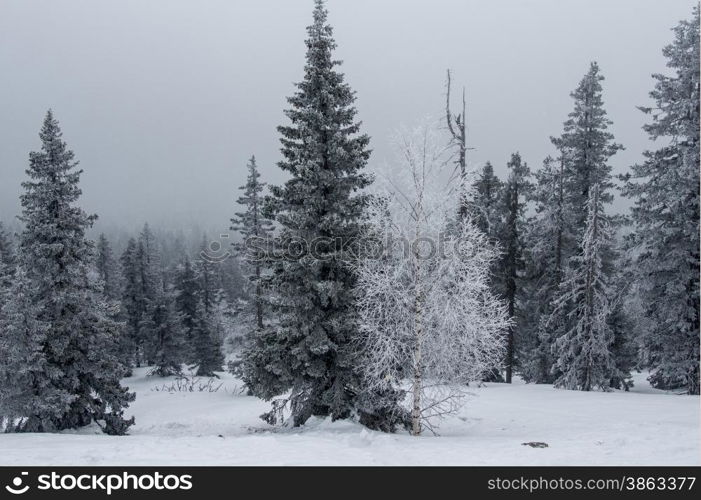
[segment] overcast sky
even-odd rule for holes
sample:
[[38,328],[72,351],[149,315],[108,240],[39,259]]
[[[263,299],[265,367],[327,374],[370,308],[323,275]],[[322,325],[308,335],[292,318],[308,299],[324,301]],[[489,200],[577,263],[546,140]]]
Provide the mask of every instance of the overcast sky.
[[[275,165],[280,156],[276,126],[284,122],[285,99],[303,75],[305,27],[310,23],[313,0],[109,0],[0,0],[0,219],[7,221],[19,212],[19,183],[23,180],[29,151],[39,147],[38,132],[46,109],[52,107],[68,142],[84,168],[82,206],[101,215],[101,225],[135,226],[147,221],[173,226],[193,224],[226,228],[245,175],[245,160],[255,152],[265,180],[275,183],[284,179]],[[604,77],[604,98],[615,138],[627,148],[612,161],[618,172],[637,160],[649,142],[640,128],[646,119],[635,107],[646,104],[653,84],[650,73],[666,71],[661,49],[673,39],[670,28],[691,15],[694,0],[328,0],[330,17],[347,81],[357,92],[357,107],[374,151],[369,168],[390,157],[389,137],[400,124],[443,113],[445,69],[452,67],[455,85],[467,85],[470,161],[480,165],[489,159],[501,176],[511,152],[518,151],[534,170],[552,151],[548,136],[559,134],[573,103],[569,95],[594,59],[599,62]]]

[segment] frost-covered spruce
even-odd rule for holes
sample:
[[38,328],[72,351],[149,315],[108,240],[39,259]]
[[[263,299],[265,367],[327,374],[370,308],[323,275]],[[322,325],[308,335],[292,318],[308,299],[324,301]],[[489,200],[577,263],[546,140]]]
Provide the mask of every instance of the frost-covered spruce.
[[[574,108],[564,125],[564,131],[559,138],[550,138],[559,151],[559,160],[562,164],[562,221],[567,230],[560,233],[558,243],[559,249],[560,269],[566,269],[572,257],[583,254],[584,233],[587,229],[587,210],[593,185],[598,185],[598,203],[607,204],[613,200],[610,158],[623,147],[614,142],[614,137],[608,129],[612,122],[607,117],[603,101],[601,83],[604,79],[596,62],[592,62],[588,71],[571,95],[574,100]],[[572,308],[577,308],[579,304],[562,301],[562,286],[551,299],[561,305],[547,316],[542,316],[538,324],[547,326],[539,329],[539,336],[543,343],[562,336],[574,329]],[[610,244],[601,254],[603,268],[609,273],[615,257]],[[618,221],[611,217],[607,222],[613,226]],[[557,372],[559,363],[550,368]]]
[[14,423],[18,420],[32,414],[41,412],[53,390],[46,370],[47,364],[41,349],[47,335],[47,325],[38,319],[38,309],[33,300],[35,295],[31,289],[32,285],[23,269],[18,268],[9,287],[0,293],[4,293],[0,308],[0,429],[11,430],[19,430]]
[[223,336],[220,309],[222,293],[216,280],[215,263],[200,259],[193,265],[187,256],[182,266],[177,270],[175,278],[174,309],[177,313],[184,340],[184,344],[181,350],[182,359],[189,364],[197,367],[197,375],[213,376],[215,371],[221,370],[224,361],[221,349]]
[[93,243],[85,238],[85,233],[97,216],[87,214],[76,205],[81,193],[78,183],[82,171],[77,169],[73,154],[62,139],[58,123],[49,110],[40,133],[42,144],[41,151],[30,153],[29,178],[23,185],[21,220],[24,224],[19,246],[19,266],[24,284],[17,284],[21,289],[13,300],[24,302],[6,305],[14,319],[3,331],[22,332],[8,339],[3,337],[4,345],[15,353],[4,365],[2,385],[15,384],[15,389],[32,395],[31,399],[20,399],[11,410],[20,419],[14,422],[13,430],[39,432],[55,431],[87,425],[96,421],[107,434],[124,434],[133,421],[124,419],[123,411],[135,397],[119,384],[126,370],[115,355],[115,343],[119,335],[119,324],[112,320],[100,289],[100,283],[91,272],[95,251]]
[[335,419],[350,417],[354,413],[360,380],[356,371],[355,351],[351,344],[357,332],[353,296],[354,274],[347,264],[353,257],[346,246],[359,236],[367,196],[358,192],[372,181],[363,171],[370,154],[367,135],[359,134],[360,123],[355,120],[354,94],[336,67],[341,63],[332,58],[335,45],[323,0],[316,0],[313,25],[308,27],[305,73],[293,96],[289,98],[290,108],[284,112],[292,123],[280,127],[283,160],[277,165],[291,177],[284,185],[271,187],[271,208],[280,227],[278,249],[293,241],[302,252],[295,250],[277,263],[272,281],[279,300],[277,307],[279,325],[276,332],[264,343],[268,352],[260,354],[273,383],[264,396],[270,398],[282,387],[292,389],[289,400],[294,425],[302,425],[313,415],[328,415]]
[[641,108],[653,118],[644,128],[652,139],[661,142],[659,149],[645,152],[645,161],[632,167],[632,175],[627,176],[624,194],[634,199],[635,204],[631,211],[636,228],[630,242],[636,257],[633,262],[638,278],[638,288],[642,301],[643,320],[640,324],[643,361],[654,370],[650,380],[656,387],[667,388],[684,387],[690,394],[699,394],[699,79],[699,7],[695,6],[692,19],[682,22],[674,28],[675,40],[662,50],[673,75],[654,74],[655,88],[650,94],[656,105],[652,108]]
[[207,311],[203,301],[199,300],[197,306],[193,332],[192,345],[193,356],[191,362],[197,366],[196,376],[217,376],[215,371],[221,371],[224,361],[224,357],[221,348],[222,341],[220,337],[214,314],[210,311]]
[[532,188],[530,180],[530,171],[526,163],[522,161],[520,153],[513,153],[507,165],[508,176],[504,184],[501,201],[504,218],[499,234],[499,241],[501,246],[502,254],[499,270],[503,287],[503,296],[507,303],[509,317],[515,321],[509,328],[507,338],[507,347],[505,365],[505,381],[511,384],[515,361],[515,330],[523,325],[521,307],[517,312],[517,306],[522,304],[524,297],[524,251],[526,224],[526,218],[525,214],[527,199]]
[[552,383],[558,375],[552,369],[555,361],[552,354],[553,332],[559,331],[559,321],[551,320],[553,298],[557,296],[563,276],[569,249],[574,247],[576,239],[573,234],[573,225],[569,220],[572,214],[565,205],[565,175],[563,158],[555,159],[549,156],[545,159],[541,168],[535,172],[535,184],[529,200],[534,203],[535,216],[529,222],[526,237],[526,273],[528,277],[522,310],[524,314],[520,350],[522,360],[520,368],[522,376],[529,382],[544,383]]
[[[564,131],[560,137],[550,139],[558,149],[564,165],[564,191],[566,207],[570,215],[570,221],[575,227],[575,236],[580,243],[586,224],[586,212],[581,209],[587,205],[591,188],[596,183],[599,187],[599,197],[601,202],[610,203],[614,197],[610,192],[613,186],[609,159],[623,147],[614,142],[614,137],[608,129],[612,122],[608,119],[604,106],[601,83],[604,79],[596,62],[592,62],[590,68],[571,95],[574,100],[574,108],[564,125]],[[572,255],[580,249],[571,249],[568,256]]]
[[136,254],[136,261],[138,281],[140,289],[140,295],[142,316],[138,326],[136,350],[137,366],[143,365],[149,365],[153,363],[155,353],[152,348],[155,344],[154,340],[158,336],[156,324],[152,321],[158,301],[158,296],[163,286],[163,280],[160,254],[155,236],[148,224],[145,223],[137,241]]
[[140,359],[137,355],[137,347],[139,339],[139,332],[140,324],[145,313],[145,302],[142,297],[142,289],[138,263],[137,244],[135,238],[130,238],[125,249],[120,258],[121,284],[121,319],[125,324],[125,331],[120,344],[120,357],[127,366],[140,366]]
[[116,261],[115,261],[109,241],[102,232],[98,237],[97,248],[96,269],[103,284],[103,291],[106,297],[112,300],[117,299],[120,293],[120,289],[119,278]]
[[231,230],[238,231],[242,240],[233,244],[236,257],[241,261],[247,283],[246,287],[251,300],[242,303],[248,305],[240,312],[239,321],[244,330],[244,346],[239,363],[233,364],[233,371],[243,379],[251,394],[261,394],[267,392],[276,385],[270,381],[270,376],[266,369],[267,363],[260,357],[266,355],[267,339],[273,338],[274,334],[271,330],[270,319],[266,313],[266,304],[270,302],[270,287],[264,285],[269,278],[269,263],[267,253],[272,233],[272,222],[263,212],[265,183],[261,182],[254,155],[247,163],[248,174],[246,184],[239,188],[244,192],[237,200],[243,211],[237,212],[231,220]]
[[153,323],[150,327],[155,333],[151,348],[153,352],[153,366],[150,373],[161,376],[177,375],[181,373],[186,353],[185,347],[184,330],[181,319],[175,308],[175,293],[165,284],[164,288],[158,291],[154,305],[151,309],[148,320]]
[[236,254],[246,265],[248,271],[246,277],[252,288],[253,304],[255,315],[255,322],[257,329],[263,329],[263,302],[262,277],[266,256],[265,251],[272,228],[272,222],[263,215],[263,193],[266,184],[259,180],[260,175],[253,155],[247,163],[248,174],[246,184],[240,187],[244,194],[237,199],[237,203],[243,207],[243,211],[235,214],[231,221],[230,229],[238,232],[241,236],[242,241],[233,244]]
[[612,379],[618,375],[612,349],[614,338],[610,320],[616,298],[608,272],[604,267],[604,257],[611,242],[611,225],[604,211],[597,184],[590,189],[587,211],[586,228],[581,243],[581,253],[571,258],[559,295],[555,301],[555,318],[559,310],[568,310],[570,327],[554,343],[553,350],[557,357],[556,366],[560,374],[555,383],[556,387],[587,391],[598,388],[608,390]]
[[185,348],[185,360],[189,363],[193,362],[194,357],[193,348],[197,315],[198,300],[198,284],[196,274],[189,258],[186,257],[184,263],[177,269],[175,277],[175,307],[180,317],[182,326],[184,330]]
[[2,307],[7,298],[10,294],[10,289],[12,282],[12,276],[14,275],[16,263],[14,248],[10,237],[4,229],[4,225],[0,221],[0,316]]
[[483,167],[473,185],[471,200],[468,205],[470,215],[477,226],[489,237],[495,240],[498,238],[502,220],[502,203],[501,205],[503,184],[499,178],[494,174],[494,170],[491,163],[487,162]]

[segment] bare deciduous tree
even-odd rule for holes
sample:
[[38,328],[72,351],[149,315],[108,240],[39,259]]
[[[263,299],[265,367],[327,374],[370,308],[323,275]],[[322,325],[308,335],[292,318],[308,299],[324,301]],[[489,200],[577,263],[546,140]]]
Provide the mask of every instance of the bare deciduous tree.
[[434,430],[435,418],[456,411],[463,393],[458,384],[480,379],[486,371],[499,364],[503,356],[503,333],[509,324],[504,304],[491,293],[489,285],[489,267],[498,254],[487,237],[467,218],[458,222],[456,228],[444,232],[448,220],[452,220],[464,189],[447,167],[453,159],[430,126],[425,125],[400,136],[397,142],[400,161],[377,181],[383,191],[373,206],[371,217],[376,242],[382,236],[382,255],[364,259],[358,265],[358,304],[363,335],[364,371],[370,387],[378,392],[410,386],[412,434],[418,435],[424,427]]

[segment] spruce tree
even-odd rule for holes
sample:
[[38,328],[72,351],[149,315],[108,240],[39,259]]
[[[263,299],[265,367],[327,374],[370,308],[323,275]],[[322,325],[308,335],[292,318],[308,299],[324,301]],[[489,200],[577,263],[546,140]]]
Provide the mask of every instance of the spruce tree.
[[203,300],[199,300],[197,305],[196,314],[194,319],[193,342],[192,346],[193,352],[193,356],[192,363],[197,366],[196,376],[212,376],[217,377],[215,371],[220,371],[224,362],[224,357],[221,350],[221,339],[218,335],[217,327],[215,323],[213,313],[207,311]]
[[179,375],[182,371],[182,365],[185,360],[185,352],[184,333],[181,318],[175,308],[175,297],[173,291],[165,285],[157,293],[154,305],[151,310],[149,319],[152,323],[151,327],[155,333],[152,343],[151,349],[153,353],[153,367],[149,373],[161,376]]
[[140,325],[145,312],[145,303],[143,297],[138,262],[137,244],[135,238],[130,238],[124,251],[120,258],[122,291],[121,292],[121,318],[125,323],[125,331],[120,348],[121,358],[127,366],[140,366],[140,359],[136,352],[139,339]]
[[[193,355],[192,363],[198,366],[197,375],[215,376],[214,372],[222,369],[224,359],[221,349],[223,341],[223,326],[220,322],[219,312],[223,293],[220,287],[220,281],[218,277],[218,263],[214,262],[207,258],[205,252],[200,252],[200,257],[195,263],[194,271],[196,279],[196,286],[197,306],[195,310],[194,322],[193,341],[192,345]],[[207,240],[205,236],[202,245],[203,250],[206,246]]]
[[[41,151],[30,153],[29,178],[23,185],[21,220],[24,224],[19,246],[19,266],[27,281],[23,289],[25,304],[14,307],[17,323],[13,322],[9,329],[22,332],[18,338],[9,339],[15,352],[31,353],[31,361],[11,357],[5,367],[5,373],[32,372],[15,388],[33,395],[31,401],[14,408],[22,417],[13,430],[37,432],[57,431],[87,425],[93,420],[107,433],[123,435],[134,421],[123,419],[123,411],[135,397],[119,384],[125,370],[114,354],[120,326],[111,319],[97,280],[92,277],[95,254],[94,244],[85,237],[85,233],[97,216],[87,214],[76,205],[81,193],[79,186],[81,171],[62,138],[58,122],[49,110],[40,133],[42,144]],[[0,385],[13,383],[4,379]],[[33,305],[30,313],[26,304]]]
[[502,188],[502,199],[504,219],[499,235],[499,239],[502,249],[500,272],[503,285],[503,295],[507,304],[509,317],[513,320],[507,331],[505,374],[505,383],[511,383],[514,364],[515,341],[514,336],[514,328],[520,328],[523,324],[521,312],[518,307],[523,298],[524,266],[524,236],[526,225],[526,219],[525,214],[527,199],[531,190],[530,171],[526,163],[522,161],[520,153],[513,153],[507,165],[508,177]]
[[[348,264],[352,259],[347,245],[359,236],[368,196],[357,192],[370,184],[371,179],[363,170],[370,156],[368,135],[360,134],[360,123],[356,121],[355,95],[337,68],[341,62],[333,59],[334,41],[323,0],[316,0],[313,23],[308,29],[305,75],[293,96],[288,99],[290,107],[285,113],[292,123],[280,127],[283,160],[277,165],[291,177],[283,186],[272,186],[271,210],[280,226],[279,248],[287,248],[292,242],[296,248],[276,263],[272,282],[278,299],[279,326],[261,358],[269,362],[264,368],[276,382],[270,387],[277,392],[281,386],[291,389],[289,400],[294,425],[303,425],[311,415],[330,416],[334,419],[351,417],[360,388],[352,343],[357,334],[357,316],[354,306],[353,288],[356,277]],[[263,396],[270,396],[270,391],[262,391]]]
[[207,239],[204,235],[201,247],[200,258],[195,261],[195,273],[197,277],[197,282],[199,297],[203,304],[205,312],[211,315],[214,311],[218,304],[222,299],[221,281],[219,278],[219,264],[206,257]]
[[141,302],[138,308],[141,312],[141,316],[138,326],[136,341],[137,366],[143,365],[150,365],[153,361],[155,353],[153,347],[158,336],[157,325],[153,323],[154,311],[157,306],[159,292],[162,288],[162,273],[160,256],[156,239],[147,222],[140,233],[137,241],[136,250],[137,281],[139,286],[138,297]]
[[[9,276],[14,270],[16,263],[14,248],[10,235],[6,231],[2,222],[0,222],[0,276]],[[0,281],[0,287],[2,287],[2,283]],[[9,286],[9,283],[5,284]]]
[[650,94],[655,103],[654,108],[640,108],[653,118],[644,128],[652,139],[663,143],[657,150],[645,152],[645,161],[632,167],[632,175],[627,175],[623,194],[636,200],[631,214],[636,228],[628,243],[636,256],[633,262],[643,303],[642,337],[643,361],[654,370],[650,381],[658,388],[684,387],[690,394],[699,394],[699,111],[699,8],[697,4],[691,20],[681,22],[674,28],[675,40],[662,50],[673,75],[654,74],[655,88]]
[[613,309],[614,294],[609,277],[605,269],[604,257],[612,237],[610,222],[603,209],[603,204],[599,196],[599,186],[595,184],[589,191],[590,198],[587,205],[586,228],[580,245],[582,249],[580,253],[570,259],[565,279],[561,287],[561,293],[555,301],[556,310],[561,309],[567,310],[572,326],[561,336],[557,338],[553,347],[557,357],[556,364],[561,374],[555,382],[556,387],[588,391],[598,388],[609,390],[611,379],[617,377],[617,370],[612,352],[613,336],[610,320]]
[[573,225],[568,221],[571,214],[565,205],[565,183],[564,160],[548,156],[540,169],[535,172],[535,183],[529,199],[534,203],[534,216],[529,223],[526,237],[526,268],[525,295],[522,309],[523,317],[521,345],[519,350],[522,356],[521,373],[526,381],[540,383],[552,383],[559,374],[552,371],[555,360],[552,354],[552,345],[562,317],[551,319],[553,299],[557,296],[562,279],[569,249],[574,247],[576,240],[572,233]]
[[[614,137],[608,129],[612,123],[607,117],[603,101],[601,83],[604,79],[596,62],[592,62],[589,69],[571,96],[574,101],[574,107],[564,124],[564,130],[560,137],[550,139],[557,148],[562,166],[562,223],[568,230],[559,234],[558,247],[559,271],[570,268],[570,259],[582,257],[589,213],[586,208],[590,205],[592,187],[597,185],[597,203],[603,206],[610,203],[614,197],[611,191],[613,187],[610,158],[623,147],[614,142]],[[578,326],[575,310],[583,306],[575,301],[581,299],[581,295],[572,295],[572,290],[565,285],[563,276],[560,285],[551,301],[559,305],[552,310],[547,318],[541,317],[540,339],[545,345],[551,340],[569,336]],[[610,281],[615,256],[612,242],[607,242],[599,249],[603,275]],[[561,354],[558,361],[551,368],[551,372],[557,372],[564,366]],[[607,218],[607,224],[614,226],[619,222],[614,218]],[[559,373],[556,382],[568,374]],[[564,295],[569,295],[571,300],[565,300]],[[560,353],[560,348],[550,347]]]
[[[596,62],[591,62],[589,70],[571,96],[574,100],[574,107],[564,124],[564,131],[560,137],[550,139],[560,152],[564,164],[565,196],[565,203],[570,216],[570,222],[575,226],[575,237],[579,243],[585,230],[587,213],[581,208],[587,206],[591,187],[596,183],[599,187],[599,197],[601,202],[610,203],[614,197],[610,191],[613,186],[611,172],[610,158],[623,147],[614,142],[614,137],[608,129],[612,122],[608,119],[604,106],[601,83],[604,79]],[[581,249],[572,249],[570,256],[577,252]]]
[[189,258],[187,256],[183,264],[176,273],[175,282],[175,304],[176,310],[180,316],[182,325],[184,329],[184,336],[186,347],[185,359],[189,363],[193,362],[194,358],[193,348],[195,336],[195,332],[198,310],[198,288],[197,277]]
[[483,167],[473,185],[473,194],[471,203],[469,205],[472,218],[478,227],[491,239],[496,240],[500,230],[502,215],[502,194],[503,184],[499,178],[494,174],[494,170],[491,163],[487,162]]
[[247,164],[248,172],[247,183],[239,188],[245,192],[238,198],[237,203],[243,207],[244,212],[238,212],[231,220],[231,230],[237,231],[242,238],[241,242],[234,243],[234,248],[238,257],[246,264],[250,271],[246,276],[252,287],[253,303],[257,329],[263,329],[263,299],[262,280],[264,260],[266,259],[265,250],[271,233],[272,223],[263,213],[263,192],[266,184],[259,181],[260,175],[253,155]]
[[97,244],[97,251],[96,268],[99,276],[103,284],[103,291],[106,297],[111,300],[116,300],[119,296],[119,284],[116,264],[109,241],[102,232],[99,236]]
[[15,254],[12,242],[9,236],[6,232],[1,221],[0,224],[0,316],[2,313],[2,306],[11,295],[10,290],[12,283],[12,278],[15,271],[16,261]]
[[49,373],[59,374],[58,370],[50,371],[41,349],[48,333],[46,324],[38,319],[39,310],[33,301],[32,285],[23,269],[19,268],[15,274],[10,287],[5,292],[0,303],[0,430],[19,430],[21,426],[15,426],[16,419],[23,419],[32,414],[40,414],[56,392],[51,386]]

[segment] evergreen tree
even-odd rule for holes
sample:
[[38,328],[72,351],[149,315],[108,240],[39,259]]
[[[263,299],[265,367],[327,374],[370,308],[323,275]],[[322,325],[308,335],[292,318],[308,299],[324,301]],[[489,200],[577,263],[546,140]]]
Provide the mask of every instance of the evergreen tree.
[[514,329],[523,325],[522,316],[518,306],[523,297],[523,284],[524,258],[523,254],[524,236],[526,226],[525,213],[527,198],[532,187],[530,180],[530,171],[526,163],[522,161],[519,153],[513,153],[507,165],[508,177],[502,188],[502,197],[504,219],[499,238],[502,247],[501,270],[501,280],[503,284],[503,295],[507,304],[509,317],[513,320],[507,331],[505,373],[505,381],[511,384],[514,365]]
[[[289,101],[291,107],[285,112],[292,124],[280,127],[283,160],[277,165],[291,177],[283,186],[273,186],[270,208],[280,226],[278,249],[295,242],[295,250],[277,262],[272,280],[278,300],[279,325],[267,353],[260,356],[270,362],[264,367],[276,381],[274,388],[291,388],[289,399],[294,425],[302,425],[311,415],[330,415],[333,419],[346,418],[353,415],[360,382],[355,363],[355,352],[351,344],[357,333],[353,294],[355,275],[348,265],[352,255],[347,245],[360,235],[363,214],[368,197],[357,192],[371,183],[370,177],[362,171],[369,158],[369,136],[359,134],[360,123],[355,120],[354,93],[336,68],[340,63],[331,57],[335,45],[323,0],[316,0],[313,24],[308,27],[307,52],[304,78]],[[269,396],[270,391],[261,391],[262,395]]]
[[[611,168],[608,161],[622,146],[613,142],[615,137],[607,130],[612,123],[607,117],[603,101],[601,83],[604,79],[596,62],[592,62],[589,70],[571,96],[574,100],[574,110],[568,115],[568,119],[564,124],[564,133],[558,138],[550,138],[558,149],[564,163],[565,203],[570,215],[569,222],[574,225],[576,241],[580,242],[586,226],[586,212],[581,209],[588,205],[590,188],[596,183],[599,187],[599,197],[601,202],[610,203],[614,196],[609,192],[613,186],[611,175]],[[572,249],[571,255],[582,249]]]
[[245,192],[236,202],[243,207],[245,211],[236,213],[235,217],[231,219],[231,230],[238,231],[243,241],[234,244],[236,253],[247,265],[250,271],[247,277],[253,288],[253,304],[255,312],[257,330],[264,327],[263,318],[263,298],[262,281],[263,265],[266,257],[265,252],[272,226],[272,222],[264,216],[262,211],[263,205],[262,193],[266,184],[259,181],[260,175],[258,171],[254,156],[252,156],[247,166],[249,172],[246,184],[239,188]]
[[491,239],[496,240],[499,234],[502,216],[502,194],[503,184],[495,174],[491,163],[487,162],[483,167],[478,178],[473,185],[473,198],[470,204],[470,210],[473,219],[477,226]]
[[12,240],[5,230],[2,222],[0,222],[0,273],[9,273],[15,269],[16,261]]
[[[540,348],[548,347],[555,352],[561,352],[552,341],[570,336],[578,327],[576,309],[583,305],[575,302],[583,297],[572,293],[571,287],[565,286],[562,271],[571,267],[571,260],[583,256],[588,211],[582,209],[590,205],[592,186],[597,185],[597,204],[609,204],[614,197],[610,191],[613,186],[609,160],[622,146],[613,142],[614,138],[608,129],[612,122],[607,118],[603,100],[601,83],[604,79],[596,62],[592,62],[589,70],[571,95],[574,100],[574,108],[565,121],[563,135],[550,139],[560,152],[562,190],[557,195],[562,208],[559,222],[565,230],[557,232],[554,279],[544,283],[546,287],[559,281],[560,285],[552,298],[552,303],[559,305],[537,321]],[[611,243],[607,242],[599,248],[603,275],[610,280],[615,255]],[[558,360],[550,370],[560,381],[569,374],[558,372],[564,364]],[[617,219],[607,217],[607,225],[616,225]],[[541,356],[541,362],[548,357]]]
[[535,184],[530,197],[535,206],[535,215],[528,225],[526,250],[526,275],[524,305],[522,309],[523,313],[522,336],[519,350],[522,354],[521,373],[526,381],[540,383],[553,383],[559,374],[552,371],[555,360],[552,354],[552,346],[561,318],[551,319],[553,310],[551,305],[558,292],[564,272],[568,249],[573,248],[575,239],[572,233],[572,226],[569,222],[570,213],[565,207],[564,176],[564,161],[548,157],[544,160],[542,168],[535,172]]
[[612,303],[614,299],[610,279],[604,268],[604,255],[612,237],[610,223],[603,210],[603,204],[599,197],[598,185],[594,185],[590,191],[590,198],[587,208],[586,228],[581,244],[582,252],[570,259],[566,277],[561,286],[561,293],[555,302],[556,309],[567,309],[572,325],[563,335],[556,339],[554,349],[557,356],[557,367],[561,374],[555,382],[556,387],[588,391],[597,388],[607,390],[610,386],[611,379],[617,377],[617,370],[611,348],[614,340],[610,320],[613,309]]
[[203,304],[205,312],[210,315],[214,313],[215,308],[222,299],[221,281],[218,276],[219,272],[219,263],[207,258],[204,251],[207,247],[207,239],[204,235],[201,248],[200,257],[195,263],[195,273],[197,276],[197,282],[199,297]]
[[221,371],[224,360],[224,357],[221,350],[221,338],[218,337],[217,327],[214,321],[214,315],[205,308],[204,301],[200,300],[197,305],[196,314],[194,320],[193,343],[193,364],[197,365],[196,375],[201,376],[217,376],[214,371]]
[[99,276],[103,284],[103,292],[108,299],[113,300],[119,298],[119,285],[116,264],[109,242],[103,232],[99,237],[97,244],[97,251],[96,268]]
[[155,236],[147,223],[145,224],[137,241],[136,252],[137,279],[139,286],[138,296],[140,301],[139,308],[142,315],[138,324],[136,343],[137,366],[152,364],[155,354],[153,347],[158,336],[157,327],[153,321],[154,311],[157,306],[159,292],[163,287],[160,257]]
[[[8,306],[17,320],[8,329],[20,332],[18,338],[9,339],[14,351],[28,354],[28,359],[10,357],[5,364],[4,373],[30,374],[21,381],[14,380],[15,389],[33,395],[28,402],[14,407],[14,413],[23,417],[13,430],[35,432],[55,431],[87,425],[93,420],[107,433],[123,435],[134,421],[123,419],[123,411],[135,397],[119,384],[124,373],[124,367],[113,354],[119,334],[119,324],[111,320],[98,283],[91,275],[95,254],[94,244],[85,238],[85,233],[97,216],[87,214],[75,204],[80,196],[79,180],[82,171],[76,169],[73,152],[67,149],[57,122],[50,110],[46,115],[40,135],[42,146],[41,151],[30,153],[29,179],[22,184],[25,190],[21,197],[23,230],[19,248],[19,266],[26,280],[22,290],[24,304]],[[14,381],[3,380],[0,385],[6,385]]]
[[140,366],[140,359],[136,352],[139,339],[140,325],[145,312],[145,304],[142,294],[142,289],[138,264],[138,253],[137,244],[135,238],[130,238],[126,248],[120,258],[122,278],[121,309],[122,319],[125,323],[125,331],[120,348],[120,357],[127,366]]
[[[195,262],[195,270],[198,304],[195,310],[193,339],[192,347],[194,356],[192,363],[198,366],[197,375],[214,376],[214,370],[221,370],[224,360],[222,352],[222,346],[224,334],[220,314],[220,306],[223,294],[220,285],[220,281],[218,277],[218,263],[214,262],[207,258],[205,253],[201,252],[201,257]],[[202,244],[204,249],[207,241],[205,236]]]
[[10,288],[12,284],[12,278],[15,272],[16,260],[13,246],[10,238],[5,231],[2,222],[0,222],[0,316],[2,313],[2,306],[5,302],[11,296],[10,292]]
[[15,421],[29,415],[43,413],[45,405],[50,404],[53,398],[60,399],[60,394],[51,387],[49,373],[60,375],[59,370],[51,370],[41,350],[48,333],[46,324],[38,319],[39,308],[33,302],[34,295],[31,290],[32,285],[23,269],[19,267],[0,305],[0,429],[10,430],[21,429],[21,424],[15,427]]
[[151,327],[156,334],[152,341],[154,345],[150,347],[154,354],[153,361],[154,365],[150,373],[162,376],[179,375],[182,370],[182,364],[185,360],[185,350],[182,321],[176,310],[174,293],[164,285],[163,289],[158,293],[149,319],[152,323]]
[[681,22],[674,28],[675,38],[663,51],[673,75],[654,74],[655,86],[650,95],[655,102],[655,108],[640,108],[653,118],[644,128],[651,138],[664,143],[659,149],[645,152],[645,162],[632,167],[632,175],[626,176],[623,194],[636,200],[631,214],[636,228],[629,242],[636,256],[633,262],[643,303],[642,334],[643,361],[654,370],[650,380],[656,386],[662,388],[684,387],[691,394],[699,394],[699,59],[699,8],[697,4],[691,20]]
[[195,333],[198,310],[198,288],[197,277],[190,261],[186,256],[184,264],[177,270],[175,281],[175,306],[176,310],[180,316],[186,345],[186,354],[185,358],[188,363],[192,363],[194,359],[193,347],[195,340]]

